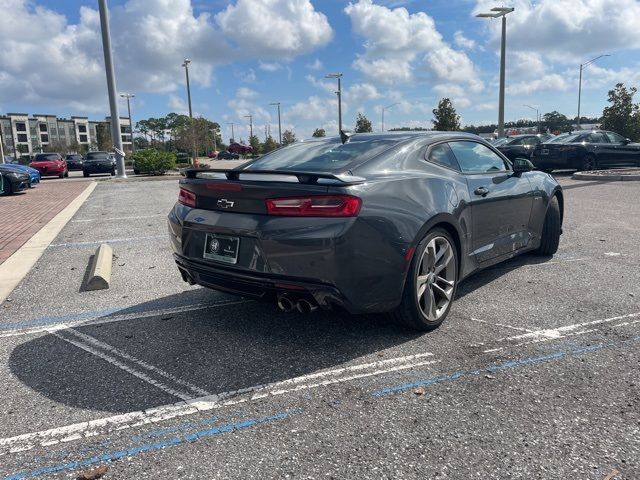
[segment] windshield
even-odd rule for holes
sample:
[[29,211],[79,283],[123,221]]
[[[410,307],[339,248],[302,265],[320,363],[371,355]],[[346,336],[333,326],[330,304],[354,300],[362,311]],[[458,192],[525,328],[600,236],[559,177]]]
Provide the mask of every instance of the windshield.
[[493,144],[491,145],[498,147],[496,146],[500,146],[506,144],[509,139],[510,138],[503,138],[497,139],[491,143]]
[[92,160],[100,160],[109,159],[109,157],[108,153],[104,152],[91,152],[86,155],[86,159],[87,161]]
[[283,170],[316,172],[346,170],[355,162],[359,163],[370,159],[398,143],[402,139],[375,139],[364,137],[360,139],[353,138],[347,144],[342,144],[339,139],[335,139],[294,144],[267,154],[246,167],[247,170]]
[[34,159],[34,161],[45,161],[58,160],[59,158],[57,154],[37,154]]
[[571,134],[567,133],[562,133],[564,134],[559,134],[558,136],[552,137],[546,140],[544,143],[561,143],[565,141]]

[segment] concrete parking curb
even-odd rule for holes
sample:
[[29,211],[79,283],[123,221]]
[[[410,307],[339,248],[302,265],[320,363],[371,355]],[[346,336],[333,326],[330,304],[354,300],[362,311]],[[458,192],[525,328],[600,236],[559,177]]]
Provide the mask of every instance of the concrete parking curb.
[[96,251],[95,255],[92,257],[92,261],[90,266],[88,278],[85,290],[90,291],[105,289],[109,289],[112,269],[113,252],[112,248],[107,244],[101,244]]
[[640,181],[640,174],[617,174],[612,172],[611,174],[596,174],[587,172],[583,173],[581,172],[577,172],[573,174],[572,179],[580,180],[613,181]]
[[95,188],[97,184],[92,181],[83,192],[35,234],[20,248],[10,257],[0,265],[0,305],[4,302],[13,290],[25,277],[50,244],[79,209]]

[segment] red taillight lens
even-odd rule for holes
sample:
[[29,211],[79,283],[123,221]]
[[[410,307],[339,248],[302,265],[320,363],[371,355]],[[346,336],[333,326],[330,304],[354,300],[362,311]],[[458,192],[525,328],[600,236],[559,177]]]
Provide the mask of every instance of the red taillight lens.
[[347,195],[324,195],[320,196],[294,197],[270,199],[266,200],[267,213],[271,215],[294,216],[325,217],[352,217],[357,216],[360,210],[362,202],[360,198]]
[[193,192],[180,188],[178,202],[184,205],[195,208],[196,206],[196,196]]

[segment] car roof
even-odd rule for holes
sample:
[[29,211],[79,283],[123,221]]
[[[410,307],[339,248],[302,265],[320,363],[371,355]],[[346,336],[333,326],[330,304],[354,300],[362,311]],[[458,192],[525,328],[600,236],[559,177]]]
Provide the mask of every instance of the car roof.
[[[373,141],[384,140],[393,140],[400,142],[407,140],[415,140],[423,138],[427,139],[440,140],[450,138],[466,138],[474,140],[484,140],[477,135],[465,132],[457,131],[397,131],[395,132],[373,133],[349,133],[351,139],[356,139],[361,140],[365,139]],[[339,136],[328,136],[326,137],[312,137],[301,142],[306,143],[328,141],[334,141]]]

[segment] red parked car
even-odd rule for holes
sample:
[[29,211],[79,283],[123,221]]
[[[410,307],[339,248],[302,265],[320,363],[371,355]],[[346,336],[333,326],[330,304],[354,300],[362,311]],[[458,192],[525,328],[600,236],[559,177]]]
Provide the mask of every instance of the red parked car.
[[61,155],[57,153],[39,153],[35,155],[34,159],[29,166],[38,170],[41,176],[57,176],[60,178],[68,177],[68,170],[67,163]]
[[235,153],[241,155],[249,154],[253,153],[253,149],[252,146],[248,145],[244,145],[237,143],[232,143],[228,148],[228,152]]

